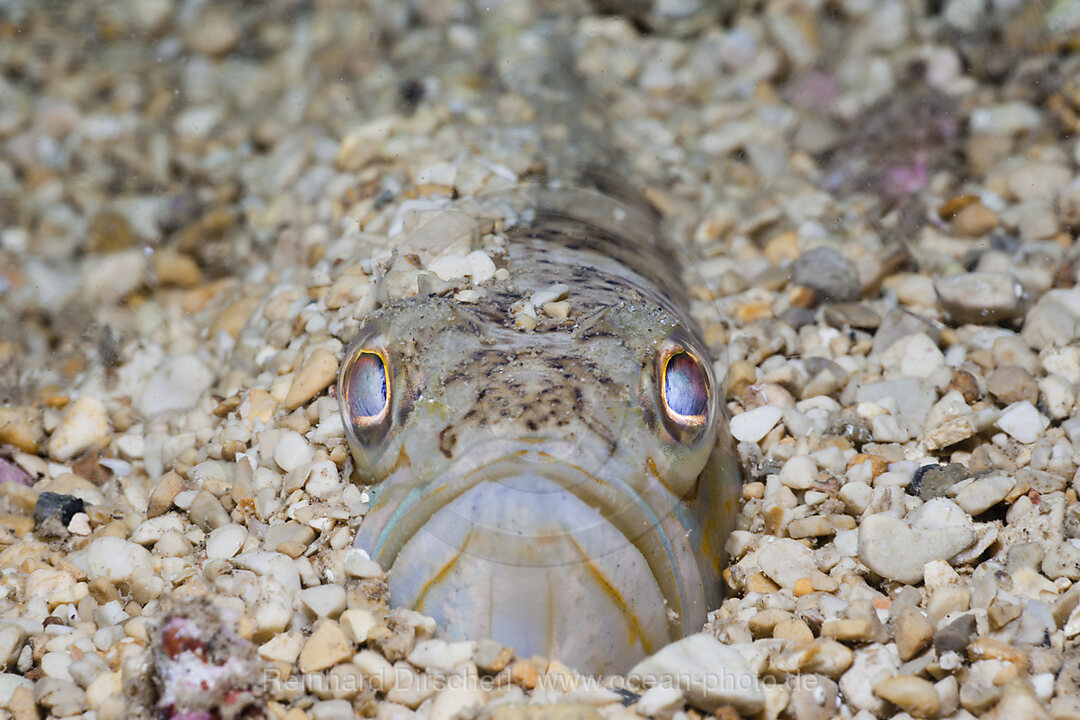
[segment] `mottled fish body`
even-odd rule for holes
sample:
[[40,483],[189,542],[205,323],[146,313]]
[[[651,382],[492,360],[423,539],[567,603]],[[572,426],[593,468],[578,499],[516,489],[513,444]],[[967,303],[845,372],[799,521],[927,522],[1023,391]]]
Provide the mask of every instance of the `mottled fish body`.
[[[389,299],[373,311],[345,356],[338,387],[343,417],[359,476],[368,484],[372,502],[354,541],[387,569],[392,602],[434,616],[446,638],[494,638],[524,656],[543,655],[591,673],[625,671],[639,658],[700,627],[720,599],[724,544],[737,510],[738,470],[723,403],[700,332],[691,317],[678,270],[650,207],[629,190],[632,181],[611,182],[609,157],[598,156],[594,120],[559,119],[563,133],[540,126],[536,137],[560,137],[563,150],[541,164],[543,183],[458,202],[457,209],[500,237],[491,256],[503,272],[466,295],[427,293]],[[580,108],[564,63],[555,74],[543,72],[512,89],[539,107]],[[439,220],[416,233],[430,239]]]

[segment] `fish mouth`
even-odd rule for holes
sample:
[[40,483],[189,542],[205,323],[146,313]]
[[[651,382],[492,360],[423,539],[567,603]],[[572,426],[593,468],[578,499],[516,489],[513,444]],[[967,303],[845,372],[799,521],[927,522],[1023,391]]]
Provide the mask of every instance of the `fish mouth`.
[[591,673],[622,672],[651,651],[701,626],[706,612],[699,573],[676,498],[671,498],[657,481],[647,495],[614,473],[598,476],[570,463],[563,453],[522,444],[492,459],[490,452],[471,453],[449,473],[400,493],[378,493],[354,540],[387,570],[392,602],[434,616],[444,637],[454,639],[492,638],[515,649],[519,656],[544,655]]

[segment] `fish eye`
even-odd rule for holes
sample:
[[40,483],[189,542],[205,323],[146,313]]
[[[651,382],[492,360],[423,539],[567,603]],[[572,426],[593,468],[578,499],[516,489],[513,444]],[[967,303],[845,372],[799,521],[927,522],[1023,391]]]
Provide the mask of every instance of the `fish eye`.
[[677,348],[663,359],[660,377],[661,400],[668,419],[677,426],[700,426],[706,422],[710,398],[709,379],[702,362],[694,355],[681,348]]
[[359,435],[370,435],[371,431],[380,429],[389,417],[390,395],[389,367],[384,353],[376,349],[358,348],[351,352],[341,373],[339,381],[339,396],[343,412],[347,422]]

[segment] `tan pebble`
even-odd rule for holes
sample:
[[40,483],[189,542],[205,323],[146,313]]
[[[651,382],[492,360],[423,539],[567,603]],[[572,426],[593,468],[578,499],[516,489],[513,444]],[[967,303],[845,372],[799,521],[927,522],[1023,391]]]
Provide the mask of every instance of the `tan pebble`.
[[154,518],[166,513],[172,506],[174,499],[184,489],[185,481],[180,475],[173,471],[169,471],[162,476],[151,491],[147,508],[147,518]]
[[996,214],[980,202],[972,202],[961,209],[952,217],[951,228],[953,235],[969,237],[980,236],[992,230],[998,226],[999,220]]
[[35,454],[39,451],[39,443],[43,433],[40,412],[32,406],[1,406],[0,411],[0,444],[8,444],[13,445],[23,452]]
[[829,518],[822,516],[808,516],[810,517],[796,519],[787,524],[789,537],[796,539],[825,536],[835,534],[835,529]]
[[309,715],[303,710],[299,708],[291,708],[283,716],[282,720],[309,720]]
[[39,492],[33,488],[14,482],[0,483],[0,498],[6,498],[11,504],[11,509],[16,510],[20,510],[26,513],[32,513],[36,504]]
[[117,252],[132,247],[135,237],[125,217],[119,213],[109,210],[105,210],[95,215],[91,222],[87,239],[87,250],[91,252]]
[[31,689],[23,686],[19,686],[14,689],[7,703],[7,708],[11,712],[13,720],[39,720],[40,716],[37,704],[34,699]]
[[893,632],[899,655],[901,660],[906,662],[922,651],[928,645],[934,634],[934,625],[921,611],[916,608],[908,606],[903,609],[893,622]]
[[778,669],[787,672],[817,673],[835,679],[850,668],[854,660],[854,654],[852,650],[836,640],[822,637],[815,640],[810,645],[784,652],[776,662]]
[[536,686],[539,676],[539,674],[534,664],[530,660],[522,659],[513,661],[509,668],[509,674],[511,682],[527,690],[531,690]]
[[766,258],[772,266],[778,266],[786,262],[793,261],[799,256],[798,241],[798,233],[794,230],[788,230],[775,235],[766,242],[763,251]]
[[934,685],[927,680],[909,675],[899,675],[883,680],[874,686],[874,692],[881,698],[890,702],[916,718],[931,718],[936,716],[940,707],[940,700]]
[[269,423],[277,407],[278,403],[270,393],[261,388],[253,388],[239,405],[239,411],[242,418],[258,420],[265,425]]
[[211,338],[224,331],[235,339],[261,301],[256,297],[247,297],[239,299],[221,312],[211,325],[208,332]]
[[758,320],[768,319],[773,317],[772,304],[764,301],[751,301],[738,306],[735,310],[735,318],[741,324],[748,324]]
[[756,382],[756,376],[757,370],[755,365],[745,360],[735,360],[730,366],[724,381],[727,388],[727,395],[742,395],[750,385]]
[[1003,695],[997,704],[990,712],[983,716],[989,720],[1015,720],[1021,718],[1025,720],[1049,720],[1052,716],[1043,703],[1035,695],[1029,683],[1022,679],[1017,678],[1008,682]]
[[185,34],[185,40],[190,49],[198,53],[215,56],[226,54],[235,48],[239,42],[241,34],[241,30],[232,13],[225,9],[211,6],[203,11]]
[[154,253],[152,263],[154,272],[161,284],[187,288],[195,287],[202,282],[201,272],[197,263],[190,255],[180,253],[170,249],[161,249]]
[[878,639],[881,628],[874,618],[861,617],[826,621],[822,624],[821,631],[822,637],[828,637],[843,642],[868,642]]
[[540,307],[546,315],[555,319],[562,320],[566,319],[569,315],[570,311],[570,303],[565,300],[545,303]]
[[820,592],[832,592],[838,589],[840,583],[835,579],[818,570],[814,570],[811,575],[810,581],[812,590]]
[[335,381],[338,371],[338,363],[336,358],[328,351],[322,348],[316,348],[308,357],[294,379],[286,397],[286,408],[291,411],[296,409],[311,399],[317,394],[328,387]]
[[299,656],[299,668],[302,673],[317,672],[326,669],[351,658],[353,653],[351,644],[337,623],[332,620],[326,620],[318,625],[304,646]]
[[800,644],[813,642],[814,638],[813,633],[809,626],[802,620],[797,618],[790,618],[778,622],[774,627],[772,633],[772,638],[792,641]]
[[62,421],[50,438],[48,445],[49,456],[58,461],[65,461],[86,450],[104,447],[108,444],[110,436],[110,428],[108,416],[104,404],[97,398],[90,396],[83,396],[76,400],[69,408]]
[[758,592],[764,594],[774,593],[779,591],[779,586],[763,574],[759,572],[753,574],[746,579],[746,590],[749,592]]
[[795,583],[793,590],[794,597],[801,597],[812,593],[815,591],[809,578],[799,578]]
[[258,653],[261,657],[267,660],[291,664],[295,663],[305,644],[303,636],[298,631],[291,631],[281,633],[259,646]]
[[514,324],[517,329],[525,331],[529,331],[534,330],[537,325],[537,319],[534,317],[524,312],[517,312],[514,318]]
[[793,618],[792,614],[784,610],[777,608],[767,608],[758,612],[748,620],[748,625],[751,632],[756,638],[768,637],[772,635],[775,627],[779,623]]
[[968,648],[968,655],[973,662],[981,660],[1002,660],[1011,663],[1021,669],[1027,668],[1028,659],[1022,650],[1011,646],[998,640],[983,637],[974,640]]
[[851,459],[847,465],[847,470],[859,464],[866,462],[870,462],[872,477],[876,477],[887,470],[888,466],[888,462],[883,456],[872,454],[860,453]]

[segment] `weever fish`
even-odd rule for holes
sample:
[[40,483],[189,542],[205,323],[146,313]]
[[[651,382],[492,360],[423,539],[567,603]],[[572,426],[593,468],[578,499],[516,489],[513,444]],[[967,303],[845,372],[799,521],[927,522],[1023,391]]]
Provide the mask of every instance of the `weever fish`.
[[423,227],[398,251],[398,263],[417,249],[407,245],[441,237],[462,216],[476,220],[470,250],[484,230],[504,241],[492,256],[505,271],[467,294],[437,293],[434,275],[419,275],[416,295],[385,300],[372,312],[344,357],[338,384],[340,408],[357,471],[371,494],[370,508],[360,524],[354,543],[387,569],[392,602],[432,615],[447,639],[494,638],[523,656],[542,655],[589,673],[619,672],[676,638],[698,631],[721,597],[725,542],[737,511],[740,477],[722,396],[700,331],[690,317],[685,289],[653,209],[614,172],[616,152],[606,145],[603,121],[568,66],[566,17],[539,20],[520,36],[533,61],[522,66],[498,62],[497,93],[526,101],[528,122],[494,127],[501,140],[522,136],[542,180],[534,185],[462,201],[439,223]]

